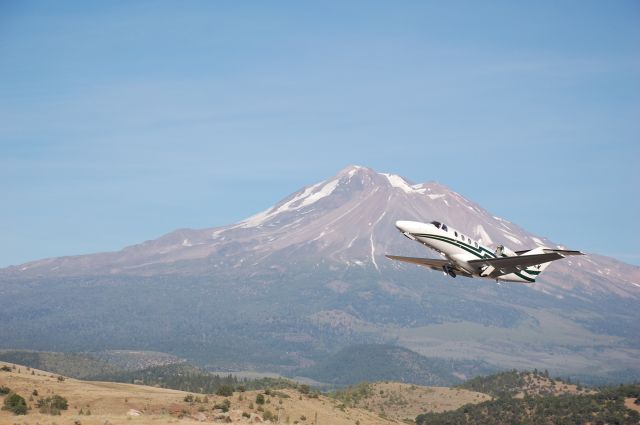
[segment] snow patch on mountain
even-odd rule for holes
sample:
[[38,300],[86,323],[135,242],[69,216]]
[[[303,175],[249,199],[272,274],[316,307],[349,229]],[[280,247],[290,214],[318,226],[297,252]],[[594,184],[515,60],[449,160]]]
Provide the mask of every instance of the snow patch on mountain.
[[506,233],[503,233],[504,237],[511,241],[512,242],[518,245],[522,245],[522,242],[518,239],[510,234]]
[[539,246],[545,246],[544,242],[540,239],[536,237],[532,237],[532,240]]
[[486,231],[483,226],[479,224],[478,226],[477,224],[474,230],[476,236],[480,238],[483,244],[491,244],[494,242],[493,241]]
[[372,232],[370,236],[371,252],[371,259],[373,264],[378,271],[380,271],[380,270],[377,263],[375,259],[375,248],[373,238],[373,234]]
[[339,179],[334,179],[325,185],[319,190],[306,197],[296,208],[296,209],[304,207],[316,202],[321,199],[330,195],[335,189],[339,183]]
[[246,219],[240,223],[239,227],[257,227],[281,213],[288,211],[298,210],[302,208],[310,205],[330,195],[338,185],[340,180],[336,178],[328,182],[321,182],[306,188],[300,193],[296,195],[291,199],[276,207],[271,208],[257,214]]
[[415,189],[401,177],[397,175],[393,174],[383,173],[379,173],[384,176],[385,176],[391,185],[392,186],[398,188],[402,190],[406,193],[415,193],[417,189]]
[[321,239],[324,235],[325,237],[326,232],[324,231],[322,231],[319,235],[310,241],[311,242]]
[[350,178],[354,176],[359,170],[363,169],[363,167],[356,165],[355,165],[348,167],[347,177],[348,176]]

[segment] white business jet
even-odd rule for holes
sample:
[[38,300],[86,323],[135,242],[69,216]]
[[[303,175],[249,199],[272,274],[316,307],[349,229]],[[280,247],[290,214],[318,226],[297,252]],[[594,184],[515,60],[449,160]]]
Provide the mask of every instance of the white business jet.
[[421,265],[441,271],[455,278],[457,274],[468,277],[480,277],[493,279],[497,281],[524,282],[534,282],[537,276],[553,261],[573,255],[585,255],[579,251],[554,249],[539,247],[534,249],[515,252],[501,245],[496,250],[492,250],[445,224],[437,221],[426,223],[411,221],[397,221],[395,225],[403,235],[428,247],[440,253],[445,259],[418,258],[387,255],[389,259]]

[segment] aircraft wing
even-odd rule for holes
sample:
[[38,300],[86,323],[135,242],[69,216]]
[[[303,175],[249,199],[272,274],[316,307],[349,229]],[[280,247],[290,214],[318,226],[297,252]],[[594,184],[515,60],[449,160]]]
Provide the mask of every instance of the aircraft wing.
[[406,257],[400,256],[386,255],[386,257],[393,260],[405,262],[419,265],[427,267],[442,272],[445,265],[449,265],[450,268],[456,271],[456,272],[465,276],[472,276],[467,272],[459,268],[453,263],[447,260],[426,258]]
[[469,264],[479,268],[484,265],[494,267],[497,272],[491,273],[494,275],[500,275],[518,272],[527,267],[545,263],[563,258],[565,257],[559,252],[548,252],[543,254],[521,255],[519,256],[492,258],[467,261]]

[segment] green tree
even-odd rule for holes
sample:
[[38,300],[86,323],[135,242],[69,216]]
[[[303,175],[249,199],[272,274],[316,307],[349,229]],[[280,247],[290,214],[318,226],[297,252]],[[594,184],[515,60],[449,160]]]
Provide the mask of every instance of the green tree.
[[216,392],[217,395],[228,397],[233,395],[233,388],[229,385],[221,385]]
[[299,387],[299,391],[303,394],[309,394],[310,390],[310,389],[309,385],[305,384],[301,384]]
[[10,393],[5,399],[3,409],[11,412],[17,415],[26,415],[27,411],[27,407],[25,399],[19,395],[15,393]]

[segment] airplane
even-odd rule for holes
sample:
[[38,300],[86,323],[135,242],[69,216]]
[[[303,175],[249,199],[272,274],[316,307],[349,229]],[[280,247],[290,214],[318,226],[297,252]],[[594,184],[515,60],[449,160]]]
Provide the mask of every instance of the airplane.
[[470,278],[475,277],[494,279],[498,282],[502,281],[511,282],[534,282],[539,275],[553,261],[575,255],[585,255],[580,251],[556,249],[542,247],[521,251],[513,251],[504,246],[500,245],[494,251],[441,222],[435,221],[424,223],[413,221],[396,221],[395,226],[403,235],[410,239],[418,242],[440,253],[445,259],[420,258],[386,255],[389,259],[425,266],[435,270],[441,271],[454,278],[458,275],[465,276]]

